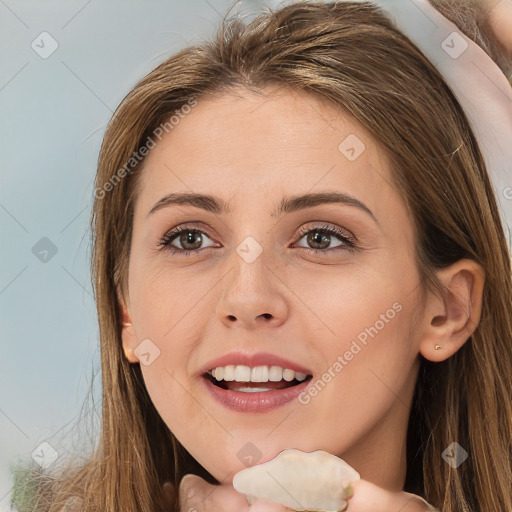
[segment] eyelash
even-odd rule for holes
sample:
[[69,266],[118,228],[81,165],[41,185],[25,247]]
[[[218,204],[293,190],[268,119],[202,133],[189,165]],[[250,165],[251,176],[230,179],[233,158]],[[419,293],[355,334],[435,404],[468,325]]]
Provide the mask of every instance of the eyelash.
[[[302,227],[298,234],[298,243],[307,234],[311,232],[318,232],[323,234],[334,235],[344,244],[333,249],[316,249],[300,247],[313,254],[335,252],[341,250],[345,250],[351,253],[357,251],[356,238],[352,236],[347,236],[344,230],[327,225],[322,226],[308,227]],[[158,243],[159,250],[166,250],[173,254],[178,254],[188,256],[200,251],[200,249],[191,250],[179,249],[170,245],[173,240],[183,232],[194,232],[204,234],[211,238],[207,233],[194,227],[184,225],[170,231],[164,235]]]

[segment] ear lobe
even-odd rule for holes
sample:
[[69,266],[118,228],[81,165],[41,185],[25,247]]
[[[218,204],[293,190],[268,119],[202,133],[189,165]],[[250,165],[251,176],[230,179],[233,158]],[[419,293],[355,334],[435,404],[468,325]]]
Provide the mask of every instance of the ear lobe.
[[467,259],[463,259],[437,272],[438,278],[445,288],[442,298],[430,293],[427,303],[424,317],[423,330],[419,347],[421,355],[430,361],[437,362],[445,360],[459,350],[469,338],[477,327],[481,316],[483,292],[485,281],[485,273],[482,267],[477,262]]
[[131,320],[131,314],[125,304],[123,298],[119,297],[119,301],[122,319],[122,330],[121,334],[122,338],[122,343],[125,354],[125,356],[130,363],[138,363],[139,359],[135,356],[134,351],[138,344],[137,336]]

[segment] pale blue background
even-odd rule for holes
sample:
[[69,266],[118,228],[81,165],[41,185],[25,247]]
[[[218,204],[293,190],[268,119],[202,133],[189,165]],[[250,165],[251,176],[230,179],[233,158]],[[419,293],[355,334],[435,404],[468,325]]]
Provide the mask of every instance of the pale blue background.
[[[0,324],[1,342],[0,365],[0,512],[8,511],[11,484],[8,466],[30,460],[32,452],[43,442],[48,442],[60,454],[66,454],[74,443],[74,450],[87,441],[84,432],[94,433],[94,423],[82,422],[81,431],[64,442],[63,434],[75,425],[94,373],[99,367],[98,332],[89,274],[89,219],[96,162],[103,132],[112,112],[136,81],[171,54],[188,44],[212,34],[221,18],[231,4],[231,0],[118,0],[112,1],[90,0],[32,1],[0,0],[0,138],[1,142],[0,205]],[[45,30],[58,42],[58,48],[48,59],[42,59],[31,47],[31,42]],[[31,250],[45,236],[58,248],[56,254],[43,264]],[[278,0],[244,0],[241,9],[250,14],[265,5],[279,6]],[[96,410],[100,411],[100,373],[95,380]]]
[[[1,254],[0,267],[0,512],[9,510],[11,482],[8,466],[30,460],[32,451],[46,440],[59,454],[65,454],[75,443],[75,449],[87,441],[82,432],[94,431],[90,420],[82,422],[80,437],[76,433],[64,443],[63,434],[71,429],[77,420],[94,372],[99,368],[98,330],[89,273],[90,244],[88,227],[96,163],[103,132],[112,112],[137,80],[170,55],[188,44],[211,35],[231,4],[231,0],[124,0],[110,1],[92,0],[30,1],[0,0],[0,138],[1,142],[0,203]],[[48,32],[58,43],[58,49],[45,60],[31,48],[31,42],[43,32]],[[44,264],[32,252],[32,247],[45,236],[57,247],[57,253]],[[265,6],[277,6],[278,2],[244,0],[240,9],[249,15]],[[94,384],[97,412],[101,405],[101,376],[98,372]]]

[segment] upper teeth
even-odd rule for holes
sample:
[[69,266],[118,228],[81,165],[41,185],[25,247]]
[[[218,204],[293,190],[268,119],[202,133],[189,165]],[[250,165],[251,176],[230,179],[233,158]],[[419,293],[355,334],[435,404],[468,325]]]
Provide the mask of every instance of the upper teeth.
[[304,381],[307,377],[307,373],[296,372],[290,369],[284,369],[279,366],[257,366],[252,368],[248,366],[240,365],[228,365],[223,367],[216,367],[208,372],[218,381],[222,380],[226,381],[249,382],[255,382],[280,381],[283,379],[286,381],[292,381],[294,378],[300,381]]

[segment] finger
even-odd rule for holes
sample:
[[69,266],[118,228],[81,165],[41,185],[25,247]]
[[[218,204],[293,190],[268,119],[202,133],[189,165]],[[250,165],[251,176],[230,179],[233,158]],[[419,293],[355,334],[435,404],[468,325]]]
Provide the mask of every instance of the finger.
[[190,474],[184,476],[180,483],[179,489],[180,501],[180,509],[185,512],[191,508],[198,512],[240,512],[248,510],[248,502],[244,495],[239,493],[230,485],[212,485],[196,475]]
[[512,57],[512,0],[480,0],[480,4],[485,14],[489,16],[489,20],[493,30],[497,38],[503,46],[507,49],[510,56]]
[[384,506],[389,497],[385,493],[386,491],[371,483],[364,480],[359,480],[352,483],[353,494],[348,501],[348,505],[347,512],[365,512],[368,510],[387,510],[382,506]]
[[253,500],[251,505],[248,510],[250,512],[293,512],[291,509],[282,505],[266,499],[260,498]]
[[428,504],[421,498],[409,493],[388,491],[365,480],[360,480],[352,483],[353,491],[353,496],[349,498],[347,512],[366,512],[369,510],[377,510],[380,512],[395,512],[399,510],[402,512],[427,512],[430,510]]

